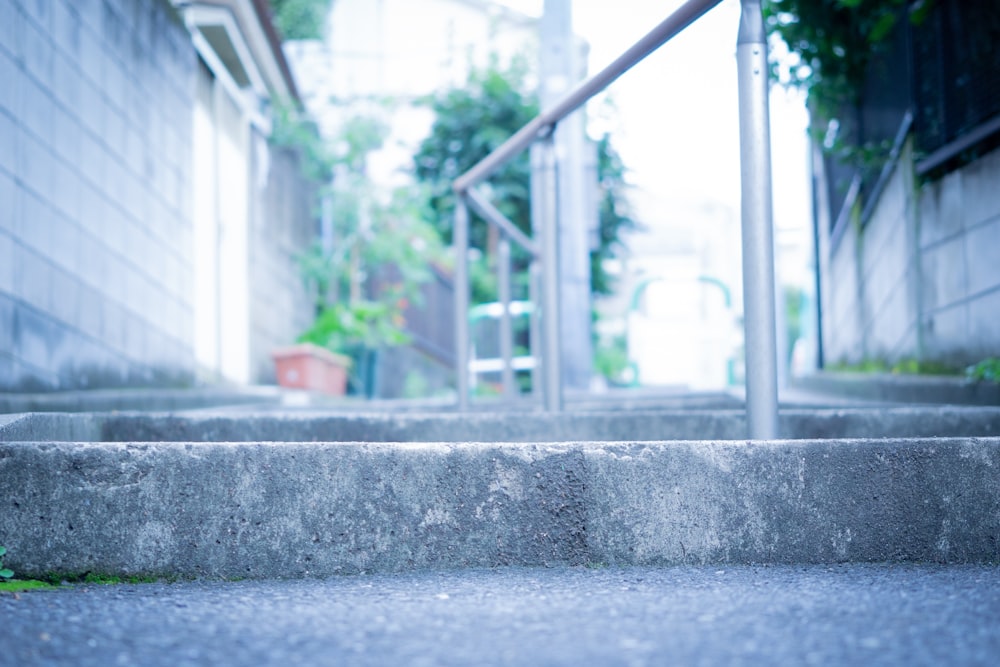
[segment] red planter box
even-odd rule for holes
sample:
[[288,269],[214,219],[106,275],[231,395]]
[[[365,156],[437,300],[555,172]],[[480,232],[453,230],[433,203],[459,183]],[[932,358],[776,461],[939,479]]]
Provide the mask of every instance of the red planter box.
[[333,353],[326,349],[309,343],[304,343],[288,347],[277,349],[272,352],[276,370],[277,380],[280,386],[318,391],[334,395],[345,395],[347,378],[351,362],[349,358]]

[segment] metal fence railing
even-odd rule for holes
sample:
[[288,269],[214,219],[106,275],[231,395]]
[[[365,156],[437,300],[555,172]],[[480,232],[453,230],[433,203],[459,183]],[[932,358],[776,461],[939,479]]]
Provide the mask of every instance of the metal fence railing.
[[[456,380],[460,410],[469,405],[470,366],[468,241],[470,208],[500,231],[498,270],[503,387],[513,391],[512,331],[510,316],[510,242],[516,242],[531,256],[529,299],[541,307],[532,309],[531,351],[536,360],[532,373],[541,372],[541,391],[547,411],[561,411],[563,404],[560,369],[560,343],[557,217],[559,209],[556,175],[557,164],[552,138],[555,125],[722,1],[718,0],[689,0],[600,72],[580,84],[550,108],[543,111],[498,148],[454,181],[453,188],[457,196],[454,227],[455,271]],[[742,230],[748,436],[755,439],[777,438],[777,371],[768,89],[769,72],[765,29],[760,0],[741,0],[742,10],[737,45],[742,196]],[[539,188],[533,188],[532,222],[538,238],[529,238],[499,212],[475,187],[532,145],[533,174]]]
[[847,159],[838,151],[828,152],[823,156],[832,238],[840,237],[858,197],[864,204],[861,221],[864,226],[881,193],[887,161],[893,162],[904,142],[911,139],[917,160],[914,168],[920,177],[935,178],[1000,145],[1000,48],[1000,12],[997,0],[937,0],[919,21],[910,19],[912,5],[899,7],[900,18],[883,45],[872,53],[858,97],[839,110],[838,140],[869,160]]
[[994,0],[939,0],[922,24],[908,27],[912,32],[912,69],[913,93],[912,104],[916,119],[914,130],[916,148],[923,157],[917,168],[919,173],[931,171],[989,136],[1000,133],[1000,48],[1000,5]]

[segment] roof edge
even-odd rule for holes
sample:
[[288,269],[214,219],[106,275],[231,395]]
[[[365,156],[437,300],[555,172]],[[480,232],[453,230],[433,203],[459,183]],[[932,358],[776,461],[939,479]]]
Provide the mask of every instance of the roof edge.
[[291,96],[301,104],[301,100],[294,77],[282,48],[282,41],[275,27],[271,16],[270,9],[265,0],[252,0],[253,7],[273,53]]

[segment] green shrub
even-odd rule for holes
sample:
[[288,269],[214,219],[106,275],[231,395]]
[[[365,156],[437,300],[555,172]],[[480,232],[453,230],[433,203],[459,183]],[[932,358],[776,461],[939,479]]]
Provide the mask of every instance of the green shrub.
[[1000,358],[996,357],[990,357],[968,367],[966,371],[967,376],[975,380],[983,381],[1000,382]]

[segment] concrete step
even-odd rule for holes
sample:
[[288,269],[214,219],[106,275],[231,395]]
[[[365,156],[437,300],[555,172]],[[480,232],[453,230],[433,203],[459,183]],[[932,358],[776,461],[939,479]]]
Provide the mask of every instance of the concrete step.
[[989,381],[980,381],[965,377],[916,375],[885,373],[832,372],[826,371],[790,380],[793,389],[815,392],[829,398],[835,396],[848,397],[855,400],[882,401],[909,403],[982,405],[993,406],[1000,405],[1000,383]]
[[[23,576],[55,572],[238,578],[271,578],[513,565],[638,565],[726,563],[812,563],[885,561],[996,562],[1000,556],[1000,437],[827,438],[760,442],[712,439],[694,441],[556,442],[455,442],[476,423],[477,416],[382,417],[352,424],[373,429],[367,442],[336,442],[333,418],[312,415],[286,416],[258,424],[278,437],[268,441],[206,442],[238,434],[237,423],[220,416],[50,415],[49,431],[23,437],[40,416],[9,417],[0,431],[0,543],[9,549],[4,563]],[[401,431],[376,432],[378,423],[451,434],[450,442],[372,442]],[[579,414],[545,421],[551,428],[572,430]],[[315,435],[321,442],[293,441],[298,428]],[[882,417],[903,429],[907,414]],[[521,417],[503,422],[514,431]],[[187,440],[185,428],[202,436]]]
[[[35,413],[0,416],[0,441],[185,442],[241,442],[264,441],[299,442],[536,442],[708,440],[740,440],[746,437],[745,412],[741,409],[723,409],[580,411],[551,414],[536,412],[512,413],[421,413],[285,411],[273,410],[253,413],[232,410],[177,413]],[[787,439],[964,437],[1000,435],[1000,407],[924,406],[916,407],[857,407],[853,408],[783,409],[780,415],[780,433]]]

